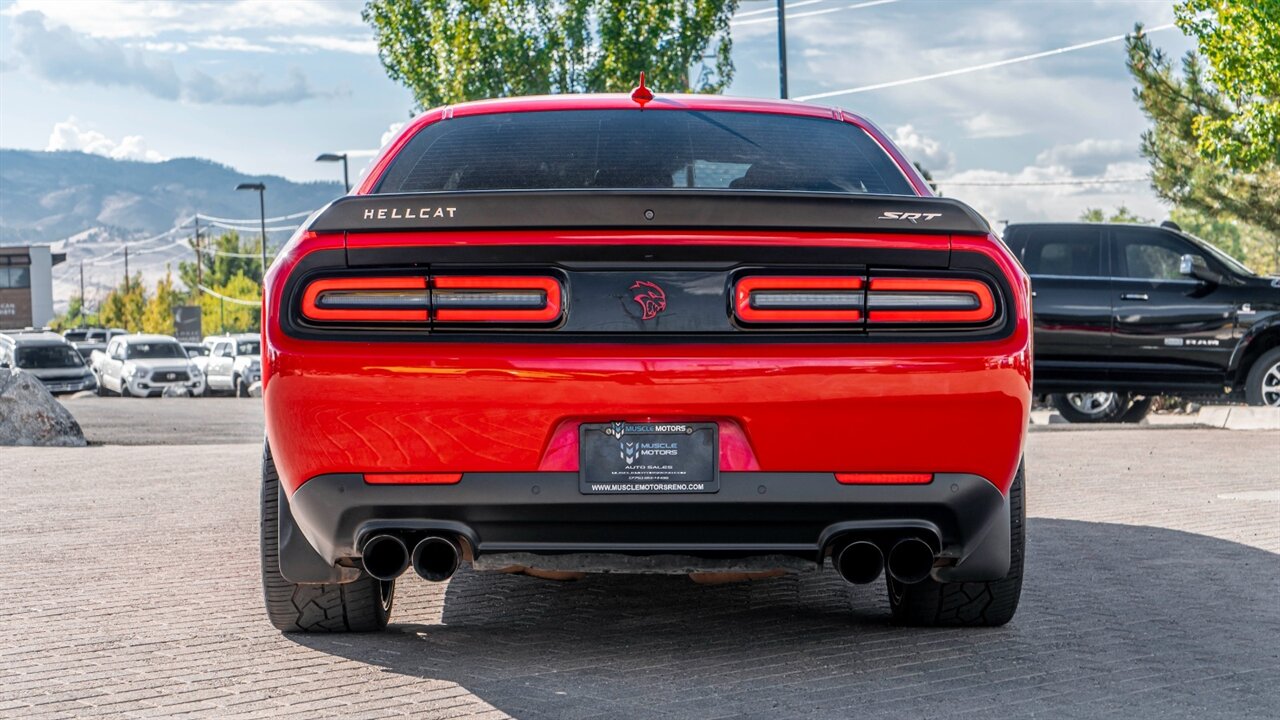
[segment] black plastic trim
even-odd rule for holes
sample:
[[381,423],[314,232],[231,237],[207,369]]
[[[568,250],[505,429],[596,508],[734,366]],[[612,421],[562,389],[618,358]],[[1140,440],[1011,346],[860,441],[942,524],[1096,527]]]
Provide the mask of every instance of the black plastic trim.
[[985,220],[967,205],[952,199],[903,196],[731,190],[590,190],[533,190],[441,192],[347,196],[334,201],[313,220],[309,229],[318,232],[410,230],[543,229],[689,229],[696,228],[805,231],[933,232],[938,233],[987,234],[991,231]]
[[[820,562],[824,550],[842,534],[880,536],[897,533],[936,538],[944,564],[952,567],[952,578],[977,580],[1003,577],[1008,565],[1008,501],[989,481],[971,474],[938,474],[929,485],[841,485],[831,473],[721,472],[721,488],[717,493],[666,495],[583,495],[579,490],[577,472],[549,473],[468,473],[455,485],[369,485],[360,474],[323,475],[305,482],[289,501],[294,521],[325,562],[351,564],[362,539],[372,532],[392,531],[410,535],[445,532],[464,538],[475,557],[505,552],[675,554],[710,557],[785,554]],[[1003,567],[999,551],[1002,539],[991,537],[1005,529]],[[959,571],[965,566],[982,570],[970,577]],[[980,547],[991,557],[973,558]]]

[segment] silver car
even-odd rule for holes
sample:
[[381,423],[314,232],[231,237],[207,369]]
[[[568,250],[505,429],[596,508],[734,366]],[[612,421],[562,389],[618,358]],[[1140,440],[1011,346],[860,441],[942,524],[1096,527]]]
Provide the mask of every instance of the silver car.
[[217,391],[230,392],[240,397],[250,397],[249,388],[261,380],[260,336],[254,332],[206,337],[203,343],[209,350],[208,357],[202,361],[206,372],[207,385],[210,392]]
[[72,393],[84,390],[94,390],[97,386],[96,380],[77,350],[61,336],[53,332],[35,331],[0,334],[0,367],[17,368],[29,373],[40,380],[52,394]]
[[205,389],[204,373],[191,361],[183,347],[172,336],[137,334],[116,337],[108,343],[106,352],[98,358],[99,394],[116,393],[124,397],[162,395],[167,391],[181,391],[194,395],[201,395]]

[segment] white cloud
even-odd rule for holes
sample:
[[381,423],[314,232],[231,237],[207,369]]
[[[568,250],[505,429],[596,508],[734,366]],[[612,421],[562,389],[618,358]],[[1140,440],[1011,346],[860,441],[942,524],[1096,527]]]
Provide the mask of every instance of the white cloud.
[[[941,193],[970,204],[993,223],[1006,219],[1012,222],[1031,221],[1075,221],[1085,209],[1099,207],[1109,210],[1123,204],[1142,217],[1161,218],[1167,214],[1169,205],[1156,197],[1145,181],[1046,185],[1034,183],[1078,183],[1083,180],[1099,178],[1118,181],[1145,178],[1150,166],[1141,162],[1119,162],[1107,165],[1097,176],[1081,176],[1060,165],[1025,167],[1015,172],[975,169],[958,172],[939,181]],[[988,183],[993,185],[966,185],[961,183]]]
[[963,124],[971,138],[997,138],[1012,137],[1024,134],[1028,131],[1024,123],[1015,118],[985,111],[964,119]]
[[191,46],[202,49],[218,51],[253,52],[272,53],[276,52],[275,48],[253,42],[243,37],[237,36],[214,35],[204,39],[191,42]]
[[[284,83],[272,83],[259,71],[246,71],[215,77],[201,70],[193,70],[184,78],[180,76],[171,60],[155,53],[125,45],[112,39],[91,36],[79,33],[67,25],[52,22],[41,13],[32,11],[13,18],[13,47],[23,64],[43,79],[57,83],[132,87],[164,100],[183,100],[196,103],[259,106],[294,103],[335,93],[315,90],[301,69],[291,68]],[[240,49],[247,49],[234,38],[220,38],[223,45],[241,45]],[[212,37],[201,42],[215,41]]]
[[910,123],[899,127],[893,132],[893,142],[913,161],[919,163],[932,173],[951,169],[955,162],[955,155],[943,147],[941,143],[920,133]]
[[203,0],[155,0],[143,3],[124,0],[60,0],[56,2],[43,2],[39,0],[14,0],[0,14],[16,16],[28,11],[38,11],[78,32],[98,38],[149,38],[168,32],[213,34],[268,27],[322,27],[326,29],[363,26],[360,16],[361,1],[353,0],[338,2],[330,0],[237,0],[230,2]]
[[1117,139],[1107,140],[1091,138],[1074,143],[1054,146],[1036,155],[1037,164],[1047,166],[1063,166],[1077,174],[1087,176],[1100,173],[1110,164],[1116,162],[1136,160],[1138,156],[1136,143]]
[[48,140],[46,151],[80,151],[122,160],[134,160],[150,162],[158,162],[168,159],[158,152],[147,148],[142,137],[137,135],[127,136],[117,142],[95,130],[81,129],[78,119],[73,116],[64,121],[55,124]]
[[380,136],[379,147],[384,147],[393,139],[397,136],[400,131],[404,128],[408,121],[391,123],[386,131]]
[[267,38],[271,42],[280,44],[292,49],[304,48],[367,55],[377,55],[377,42],[371,37],[343,37],[320,35],[290,35],[288,36],[274,36]]

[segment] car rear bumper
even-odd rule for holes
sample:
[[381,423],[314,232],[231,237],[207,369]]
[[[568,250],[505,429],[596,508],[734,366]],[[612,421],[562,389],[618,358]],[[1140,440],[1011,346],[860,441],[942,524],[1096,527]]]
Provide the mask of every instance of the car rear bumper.
[[295,582],[338,582],[349,578],[363,542],[375,533],[394,532],[411,541],[416,537],[441,533],[465,539],[472,559],[515,554],[552,555],[577,554],[674,555],[704,558],[787,556],[820,563],[832,544],[854,537],[888,545],[903,537],[919,537],[932,544],[940,559],[933,576],[945,580],[990,580],[1005,576],[1009,563],[1009,514],[1006,496],[985,478],[968,474],[936,474],[931,483],[920,485],[842,485],[829,473],[722,472],[720,491],[706,494],[604,495],[582,494],[577,472],[469,473],[453,485],[368,485],[360,474],[325,475],[311,479],[282,504],[281,553],[283,574]]

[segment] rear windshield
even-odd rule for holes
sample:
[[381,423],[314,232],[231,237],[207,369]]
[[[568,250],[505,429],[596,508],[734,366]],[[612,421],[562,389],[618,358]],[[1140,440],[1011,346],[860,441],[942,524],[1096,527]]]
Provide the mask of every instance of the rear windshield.
[[698,188],[906,195],[916,193],[891,158],[862,129],[841,121],[781,115],[735,112],[607,110],[575,110],[480,115],[449,119],[423,128],[395,158],[374,192],[405,193],[429,191]]
[[83,359],[72,347],[63,345],[17,347],[15,363],[18,367],[26,369],[45,369],[83,367]]
[[132,343],[128,345],[127,354],[128,359],[150,359],[187,358],[186,354],[182,347],[176,342],[158,342],[154,343]]

